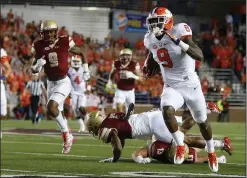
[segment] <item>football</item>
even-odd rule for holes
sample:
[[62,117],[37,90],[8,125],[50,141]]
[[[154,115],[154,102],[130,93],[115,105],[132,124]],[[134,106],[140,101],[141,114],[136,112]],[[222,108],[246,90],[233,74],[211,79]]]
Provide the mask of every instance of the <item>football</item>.
[[143,72],[146,77],[151,77],[159,73],[160,73],[160,67],[158,63],[153,59],[153,57],[152,53],[149,53],[145,61],[143,69]]

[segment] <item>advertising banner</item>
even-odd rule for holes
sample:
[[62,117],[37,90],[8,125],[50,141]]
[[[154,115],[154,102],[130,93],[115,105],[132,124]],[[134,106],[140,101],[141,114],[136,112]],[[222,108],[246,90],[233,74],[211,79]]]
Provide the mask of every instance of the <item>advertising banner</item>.
[[141,32],[145,33],[147,31],[146,24],[146,17],[148,16],[142,15],[134,14],[117,11],[114,11],[113,16],[113,30],[119,31],[132,32]]

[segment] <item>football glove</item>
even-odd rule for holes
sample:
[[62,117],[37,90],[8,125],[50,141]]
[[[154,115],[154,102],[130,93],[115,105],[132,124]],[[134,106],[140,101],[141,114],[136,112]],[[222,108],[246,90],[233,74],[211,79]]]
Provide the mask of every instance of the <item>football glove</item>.
[[101,162],[105,162],[103,163],[109,162],[113,162],[113,157],[105,159],[98,161]]
[[89,71],[85,72],[83,74],[83,78],[86,82],[87,81],[90,79],[90,75]]
[[46,64],[46,60],[44,60],[44,56],[41,57],[43,58],[38,59],[35,65],[32,65],[31,67],[34,72],[32,73],[39,73],[44,65]]

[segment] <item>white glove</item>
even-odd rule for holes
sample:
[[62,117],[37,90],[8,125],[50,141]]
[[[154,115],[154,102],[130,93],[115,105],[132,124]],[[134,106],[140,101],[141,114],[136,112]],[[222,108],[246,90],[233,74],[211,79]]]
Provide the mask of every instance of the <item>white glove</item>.
[[109,158],[103,160],[98,161],[100,162],[105,162],[103,163],[109,162],[113,162],[113,157]]
[[132,72],[130,71],[126,71],[125,76],[126,74],[126,78],[132,78],[136,80],[139,80],[139,77]]
[[226,157],[223,155],[219,157],[217,157],[217,159],[218,163],[225,164],[227,161]]
[[112,89],[113,88],[113,84],[111,80],[108,80],[107,84],[106,84],[108,88]]
[[36,64],[32,66],[31,66],[34,71],[39,73],[44,65],[46,64],[46,60],[42,59],[45,57],[43,55],[42,58],[38,59]]
[[88,72],[84,72],[83,74],[83,78],[86,82],[87,81],[90,79],[90,75],[89,70]]
[[132,153],[132,158],[136,163],[141,164],[147,164],[151,162],[151,159],[149,158],[144,158],[141,156],[137,156],[137,157],[133,154]]

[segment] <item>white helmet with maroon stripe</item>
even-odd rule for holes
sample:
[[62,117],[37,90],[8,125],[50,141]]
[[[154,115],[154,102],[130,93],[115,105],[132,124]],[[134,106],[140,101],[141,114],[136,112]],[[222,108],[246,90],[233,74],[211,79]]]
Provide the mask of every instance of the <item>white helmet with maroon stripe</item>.
[[154,33],[155,36],[159,36],[162,35],[163,32],[169,30],[173,27],[173,24],[174,22],[172,13],[166,8],[164,7],[156,7],[150,12],[146,20],[146,25],[150,32]]

